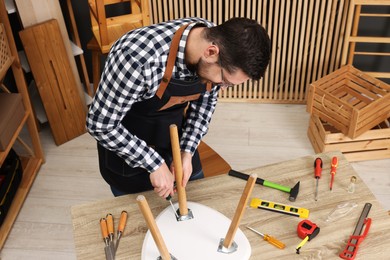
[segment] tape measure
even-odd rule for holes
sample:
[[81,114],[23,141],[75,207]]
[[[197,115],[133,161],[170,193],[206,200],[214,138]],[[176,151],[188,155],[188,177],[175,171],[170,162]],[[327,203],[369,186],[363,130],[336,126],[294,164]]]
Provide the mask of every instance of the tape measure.
[[305,245],[307,241],[309,241],[316,237],[320,231],[320,228],[315,224],[309,220],[305,219],[307,220],[303,220],[298,224],[297,229],[297,233],[300,238],[303,239],[300,243],[296,248],[296,253],[299,254],[300,252],[300,248],[304,246],[302,245]]
[[262,200],[258,198],[253,198],[250,203],[250,207],[255,208],[263,209],[280,213],[294,216],[302,218],[308,218],[309,216],[309,210],[304,208],[299,208],[284,204],[278,203]]

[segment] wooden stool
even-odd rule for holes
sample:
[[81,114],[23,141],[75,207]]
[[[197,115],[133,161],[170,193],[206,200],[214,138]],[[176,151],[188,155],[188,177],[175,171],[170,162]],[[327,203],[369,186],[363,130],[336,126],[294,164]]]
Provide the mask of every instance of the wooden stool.
[[[94,36],[87,45],[87,47],[92,53],[92,58],[93,84],[95,93],[100,79],[100,56],[108,53],[113,43],[127,32],[143,26],[150,25],[150,15],[149,0],[88,0],[92,30]],[[126,1],[130,10],[130,13],[107,17],[105,9],[107,5],[111,7],[115,5],[119,6],[118,10],[122,10]]]
[[231,166],[217,153],[209,146],[205,143],[202,140],[198,147],[198,151],[200,156],[201,161],[204,174],[204,177],[209,177],[218,175],[222,174],[226,174],[231,170]]
[[96,93],[97,87],[99,83],[101,74],[101,57],[102,55],[106,55],[108,52],[103,53],[100,48],[95,38],[93,38],[88,42],[87,46],[87,50],[88,48],[91,52],[92,64],[92,75],[93,89],[93,93]]

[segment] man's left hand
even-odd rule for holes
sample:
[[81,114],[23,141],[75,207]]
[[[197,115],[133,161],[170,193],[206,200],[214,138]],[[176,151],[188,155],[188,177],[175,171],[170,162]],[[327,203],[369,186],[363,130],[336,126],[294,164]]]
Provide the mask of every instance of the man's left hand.
[[[183,170],[182,185],[185,188],[191,176],[192,172],[192,156],[190,153],[186,152],[181,152],[182,172]],[[172,173],[173,173],[175,177],[176,175],[174,167],[174,163],[172,161],[171,167],[170,169]]]

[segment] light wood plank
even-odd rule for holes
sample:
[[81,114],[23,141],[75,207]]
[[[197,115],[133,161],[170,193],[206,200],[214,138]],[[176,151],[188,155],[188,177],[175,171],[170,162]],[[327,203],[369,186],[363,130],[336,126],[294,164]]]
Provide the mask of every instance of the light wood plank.
[[74,78],[76,82],[76,87],[78,91],[80,98],[83,103],[83,107],[85,111],[87,110],[84,95],[75,59],[74,58],[64,18],[62,14],[61,8],[58,0],[55,1],[51,0],[14,0],[17,7],[18,13],[24,28],[52,19],[56,19],[59,25],[62,37],[68,58]]

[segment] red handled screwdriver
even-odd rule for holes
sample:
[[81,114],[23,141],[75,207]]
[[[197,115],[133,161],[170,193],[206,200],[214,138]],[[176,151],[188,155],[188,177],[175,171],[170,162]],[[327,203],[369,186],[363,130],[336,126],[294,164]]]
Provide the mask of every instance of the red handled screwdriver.
[[330,171],[331,176],[330,187],[330,191],[332,191],[333,181],[334,183],[334,177],[336,173],[336,171],[338,164],[338,159],[337,157],[333,157],[331,163],[331,173]]
[[322,167],[322,159],[320,158],[316,158],[315,161],[314,165],[315,171],[316,186],[315,195],[315,201],[317,201],[318,197],[318,184],[320,177],[321,179]]

